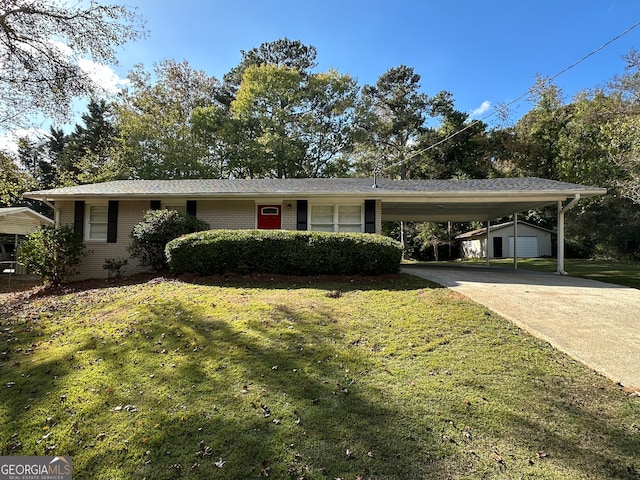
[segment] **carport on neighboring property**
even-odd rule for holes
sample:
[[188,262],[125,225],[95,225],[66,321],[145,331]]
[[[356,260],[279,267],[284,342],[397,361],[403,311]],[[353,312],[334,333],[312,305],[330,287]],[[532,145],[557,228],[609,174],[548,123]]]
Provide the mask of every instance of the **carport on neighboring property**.
[[403,271],[429,280],[449,288],[487,307],[535,336],[544,340],[603,375],[628,387],[640,388],[640,290],[586,279],[529,271],[513,270],[499,267],[459,266],[447,264],[447,266],[404,266]]
[[19,243],[22,238],[32,232],[40,225],[46,224],[52,225],[54,221],[27,207],[8,207],[6,208],[0,208],[0,273],[7,271],[11,273],[15,273],[15,267],[16,255]]

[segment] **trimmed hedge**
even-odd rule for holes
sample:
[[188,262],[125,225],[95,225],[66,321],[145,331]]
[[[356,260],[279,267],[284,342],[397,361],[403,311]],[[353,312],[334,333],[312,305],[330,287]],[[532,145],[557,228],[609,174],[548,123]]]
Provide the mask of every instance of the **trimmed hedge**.
[[398,272],[402,255],[402,248],[400,243],[390,238],[374,234],[271,230],[210,230],[186,235],[171,241],[166,245],[165,252],[169,268],[176,273],[196,273],[204,275],[230,273],[266,273],[296,275],[316,275],[320,274],[335,275],[377,275]]

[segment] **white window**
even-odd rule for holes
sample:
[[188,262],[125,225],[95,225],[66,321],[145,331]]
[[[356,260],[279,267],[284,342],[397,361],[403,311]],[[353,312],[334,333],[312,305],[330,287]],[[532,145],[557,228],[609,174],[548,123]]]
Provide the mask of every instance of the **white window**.
[[362,218],[362,205],[311,205],[310,210],[310,230],[316,231],[339,232],[362,232],[363,219]]
[[310,230],[331,232],[335,231],[334,218],[334,205],[312,205],[310,211]]
[[108,220],[108,209],[107,205],[87,205],[86,220],[85,236],[87,240],[107,240]]
[[362,207],[359,205],[338,205],[337,222],[337,231],[342,232],[362,232]]

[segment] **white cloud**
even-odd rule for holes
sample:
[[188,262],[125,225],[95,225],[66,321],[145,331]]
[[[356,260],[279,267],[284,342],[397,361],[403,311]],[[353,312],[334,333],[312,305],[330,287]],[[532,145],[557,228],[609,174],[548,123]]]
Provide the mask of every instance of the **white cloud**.
[[[98,88],[108,95],[117,93],[122,87],[130,83],[129,79],[119,77],[113,69],[107,65],[99,63],[87,58],[79,57],[77,59],[78,65],[89,77]],[[60,54],[70,58],[74,56],[74,53],[70,47],[62,42],[54,40],[50,43],[59,50]]]
[[120,78],[111,67],[85,58],[80,58],[77,63],[83,71],[88,74],[92,81],[102,90],[107,94],[115,94],[124,86],[128,85],[131,82],[127,79]]
[[473,110],[472,109],[471,115],[472,117],[476,117],[481,115],[485,113],[490,110],[491,106],[491,102],[485,99],[479,107]]
[[49,137],[49,133],[44,129],[32,127],[33,128],[27,128],[19,129],[3,132],[0,136],[0,151],[17,154],[18,150],[18,140],[21,138],[26,137],[33,140],[38,141],[43,139]]

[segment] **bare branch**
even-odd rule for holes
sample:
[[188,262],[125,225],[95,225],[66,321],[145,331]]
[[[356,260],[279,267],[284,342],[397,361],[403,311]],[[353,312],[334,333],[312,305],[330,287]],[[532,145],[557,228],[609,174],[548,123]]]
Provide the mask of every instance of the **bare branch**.
[[14,127],[26,119],[25,112],[32,114],[38,113],[61,119],[66,118],[73,98],[97,94],[97,87],[86,72],[81,67],[79,61],[84,58],[100,63],[117,64],[116,48],[128,42],[144,36],[143,24],[133,10],[121,5],[102,5],[92,0],[88,6],[77,5],[70,6],[59,0],[0,0],[0,120],[0,129]]

